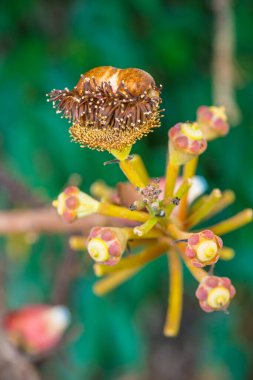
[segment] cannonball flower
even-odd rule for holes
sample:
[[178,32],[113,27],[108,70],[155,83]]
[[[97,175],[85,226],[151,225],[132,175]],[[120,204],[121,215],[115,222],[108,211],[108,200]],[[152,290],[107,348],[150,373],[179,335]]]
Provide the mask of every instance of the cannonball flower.
[[156,127],[160,127],[160,114],[159,107],[161,100],[160,95],[160,91],[151,75],[144,71],[136,68],[121,69],[109,66],[101,66],[93,69],[83,74],[75,87],[71,90],[66,88],[63,90],[54,90],[50,92],[48,101],[52,101],[57,113],[62,113],[73,124],[70,129],[70,133],[74,141],[79,143],[83,146],[87,146],[92,149],[114,151],[112,150],[121,151],[127,149],[139,139],[150,132]]
[[230,279],[226,277],[206,276],[199,285],[196,291],[196,296],[199,300],[200,306],[205,312],[211,312],[216,311],[227,310],[231,300],[234,297],[236,292],[234,287],[231,283]]
[[169,147],[170,161],[175,165],[182,165],[186,163],[195,157],[203,153],[207,149],[207,144],[203,134],[197,123],[179,123],[177,124],[169,130]]
[[196,267],[203,267],[207,265],[211,265],[216,263],[219,258],[219,250],[223,247],[222,239],[214,234],[211,230],[205,230],[198,233],[193,233],[189,239],[186,248],[185,255],[190,259],[192,264]]
[[53,201],[53,206],[57,208],[58,213],[62,218],[68,222],[73,222],[75,219],[83,217],[96,212],[99,207],[99,202],[94,199],[78,189],[77,187],[73,186],[68,186],[63,192],[59,194],[57,200]]
[[3,323],[4,329],[11,342],[16,346],[32,354],[40,354],[54,348],[58,344],[61,339],[63,334],[70,322],[70,314],[67,308],[62,306],[38,305],[30,305],[20,309],[8,312],[5,317]]
[[90,232],[87,241],[87,249],[92,259],[98,263],[103,263],[101,264],[112,266],[116,264],[120,261],[122,255],[126,248],[127,240],[128,238],[123,229],[110,227],[94,227]]
[[225,107],[221,106],[219,107],[213,106],[209,107],[205,106],[200,106],[197,111],[197,121],[204,135],[207,140],[212,140],[219,137],[224,136],[229,132],[229,126],[227,122],[227,116],[225,111]]

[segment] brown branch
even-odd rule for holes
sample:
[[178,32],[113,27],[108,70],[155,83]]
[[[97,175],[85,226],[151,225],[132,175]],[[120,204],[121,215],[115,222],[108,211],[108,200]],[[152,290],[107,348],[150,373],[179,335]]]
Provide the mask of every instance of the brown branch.
[[234,63],[235,41],[235,30],[233,14],[231,7],[232,0],[213,0],[212,5],[215,17],[214,22],[213,56],[212,68],[213,82],[213,96],[214,104],[218,105],[223,105],[225,106],[232,124],[238,124],[240,120],[240,110],[236,102],[234,89],[235,81],[235,67]]
[[34,367],[25,356],[19,353],[8,341],[3,332],[0,329],[0,380],[22,380],[26,379],[33,380],[39,380],[40,378],[36,371]]
[[46,234],[74,232],[80,232],[87,233],[94,226],[108,225],[115,226],[124,225],[124,222],[120,219],[103,216],[95,214],[76,221],[70,224],[62,220],[57,214],[56,210],[52,208],[36,208],[38,209],[16,210],[14,211],[0,212],[0,235],[20,233],[27,233],[29,232]]

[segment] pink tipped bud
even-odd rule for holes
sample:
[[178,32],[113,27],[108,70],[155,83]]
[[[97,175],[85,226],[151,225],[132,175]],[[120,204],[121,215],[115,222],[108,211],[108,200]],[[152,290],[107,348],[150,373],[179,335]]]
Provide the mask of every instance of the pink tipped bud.
[[169,131],[169,144],[170,158],[171,162],[177,165],[182,165],[186,163],[195,157],[203,153],[207,149],[207,144],[202,132],[197,123],[179,123],[172,127]]
[[126,247],[127,241],[127,235],[123,229],[110,227],[94,227],[90,232],[89,236],[87,240],[87,248],[89,253],[93,260],[99,263],[112,266],[116,264],[120,261],[122,255]]
[[60,306],[38,305],[31,305],[17,310],[8,312],[4,319],[4,328],[9,338],[13,344],[32,354],[40,354],[54,348],[59,342],[65,330],[70,322],[70,314],[67,308]]
[[197,121],[204,135],[207,140],[212,140],[219,137],[223,136],[227,134],[229,130],[229,126],[227,122],[227,118],[224,106],[219,107],[211,106],[212,107],[202,106],[197,109]]
[[53,203],[53,206],[57,208],[58,213],[62,218],[68,222],[72,222],[76,219],[81,218],[90,214],[97,212],[99,207],[99,202],[94,199],[78,189],[78,188],[74,186],[70,186],[63,191]]
[[231,300],[235,295],[236,292],[234,287],[231,283],[230,279],[226,277],[206,276],[201,282],[196,291],[196,296],[199,300],[200,306],[205,312],[209,312],[225,310],[227,309],[229,305]]
[[211,265],[216,263],[219,258],[219,251],[223,245],[222,239],[209,230],[204,230],[203,232],[197,233],[192,234],[188,241],[185,253],[188,258],[190,259],[192,264],[196,267],[203,267],[207,265]]

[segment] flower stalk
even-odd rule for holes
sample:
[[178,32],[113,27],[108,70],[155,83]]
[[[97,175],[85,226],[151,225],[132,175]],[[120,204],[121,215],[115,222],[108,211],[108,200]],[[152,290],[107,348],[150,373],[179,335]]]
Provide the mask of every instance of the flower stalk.
[[182,312],[183,290],[183,277],[181,264],[179,256],[175,250],[171,250],[167,253],[168,259],[170,276],[169,277],[169,287],[168,306],[166,320],[164,328],[164,335],[168,337],[175,337],[178,333],[180,326]]

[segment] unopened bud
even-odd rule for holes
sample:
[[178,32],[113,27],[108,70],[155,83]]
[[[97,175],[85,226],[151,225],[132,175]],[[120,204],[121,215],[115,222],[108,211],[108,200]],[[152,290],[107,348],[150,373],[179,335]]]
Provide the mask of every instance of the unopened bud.
[[5,317],[3,322],[4,328],[9,338],[14,345],[32,354],[40,354],[54,348],[59,342],[65,330],[70,322],[70,314],[67,308],[61,306],[39,305],[30,305],[17,310],[8,312]]
[[66,221],[71,222],[75,220],[91,214],[97,212],[99,207],[99,202],[94,199],[74,186],[71,186],[66,188],[63,192],[59,194],[58,198],[53,202],[53,206],[57,208],[58,214],[63,217]]
[[209,107],[205,106],[200,106],[197,111],[197,121],[204,135],[207,140],[212,140],[219,137],[223,136],[227,134],[229,130],[229,126],[227,122],[227,116],[225,111],[225,107],[221,106],[222,107],[217,107],[213,106]]
[[204,231],[197,233],[192,234],[188,241],[185,253],[195,267],[201,267],[214,264],[218,261],[219,257],[219,251],[223,245],[221,238],[217,236],[210,230],[204,230]]
[[169,131],[169,143],[170,159],[173,164],[178,165],[182,165],[186,163],[195,157],[200,155],[206,150],[207,144],[202,132],[197,123],[179,123],[172,127]]
[[202,280],[196,291],[196,296],[199,300],[200,306],[205,312],[209,312],[225,310],[227,309],[229,305],[231,300],[235,295],[236,292],[234,287],[231,283],[230,279],[226,277],[208,276]]
[[99,263],[111,266],[117,264],[120,260],[122,255],[125,250],[128,238],[126,234],[123,229],[110,227],[94,227],[90,232],[87,241],[87,248],[89,253],[93,260]]

